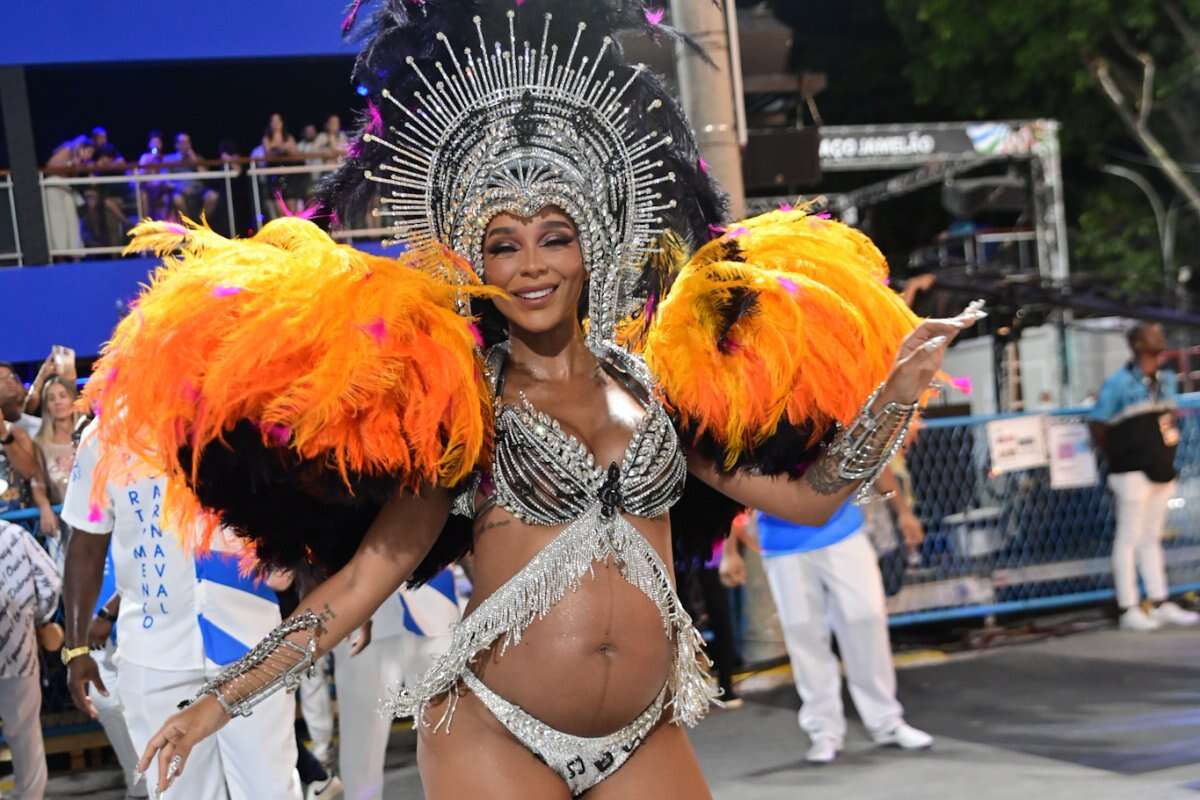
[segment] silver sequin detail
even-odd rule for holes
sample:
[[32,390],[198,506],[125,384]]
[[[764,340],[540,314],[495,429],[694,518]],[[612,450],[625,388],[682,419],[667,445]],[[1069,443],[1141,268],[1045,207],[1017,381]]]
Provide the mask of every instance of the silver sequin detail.
[[[596,562],[612,561],[624,578],[648,596],[659,610],[666,635],[672,639],[675,649],[672,670],[667,682],[673,722],[695,726],[720,693],[705,669],[711,664],[703,651],[703,643],[672,587],[669,570],[653,546],[621,515],[604,518],[598,503],[560,533],[515,574],[455,627],[450,646],[418,684],[393,691],[382,707],[390,716],[415,716],[436,730],[450,723],[456,705],[458,686],[476,656],[499,642],[500,657],[512,646],[519,644],[527,627],[546,616],[568,591],[579,590],[585,576],[592,576]],[[449,693],[451,698],[443,715],[435,721],[423,718],[425,707],[432,699]]]
[[573,796],[579,796],[621,767],[641,744],[661,717],[666,701],[666,686],[651,704],[630,723],[614,733],[600,737],[580,737],[556,730],[494,692],[469,671],[463,675],[464,683],[517,740],[559,774],[568,785]]
[[[597,502],[608,502],[610,514],[620,510],[644,518],[656,518],[668,512],[681,496],[688,471],[673,423],[656,397],[648,370],[641,360],[614,346],[601,347],[598,357],[630,381],[646,403],[646,410],[618,464],[600,465],[584,442],[562,430],[557,420],[534,407],[523,395],[519,404],[497,404],[492,474],[496,503],[526,524],[561,525],[578,518]],[[499,346],[500,355],[489,354],[488,367],[496,377],[503,368],[503,348]]]

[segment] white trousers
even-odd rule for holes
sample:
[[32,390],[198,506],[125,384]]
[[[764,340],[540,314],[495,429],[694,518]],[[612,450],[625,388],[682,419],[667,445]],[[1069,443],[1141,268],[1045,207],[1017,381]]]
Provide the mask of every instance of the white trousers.
[[100,677],[108,692],[108,697],[103,696],[93,685],[89,685],[89,697],[96,709],[99,720],[124,772],[128,798],[144,798],[148,796],[145,780],[135,784],[134,779],[139,755],[135,749],[124,716],[125,711],[118,685],[118,674],[114,658],[115,646],[110,642],[104,651],[94,654]]
[[331,752],[334,724],[333,706],[328,673],[331,659],[327,654],[318,661],[312,675],[306,673],[301,680],[298,691],[300,707],[312,742],[312,754],[323,764],[327,763]]
[[[297,753],[293,723],[295,702],[290,693],[280,691],[256,707],[251,716],[235,718],[216,734],[199,743],[190,754],[182,774],[174,783],[167,797],[176,800],[295,800],[302,799],[301,787],[296,767]],[[136,752],[143,752],[150,738],[175,711],[180,700],[194,698],[206,679],[214,676],[202,670],[164,671],[120,661],[118,673],[118,686],[124,704],[129,732]],[[158,798],[157,787],[158,765],[154,762],[146,775],[151,798]]]
[[812,738],[832,738],[841,744],[846,732],[838,662],[831,650],[831,630],[836,635],[852,699],[867,730],[874,735],[886,734],[902,721],[903,710],[896,698],[896,681],[888,633],[884,591],[875,552],[866,536],[861,531],[833,545],[816,551],[763,558],[763,562],[778,613],[797,689],[802,702],[799,718],[801,728]]
[[42,800],[47,785],[48,773],[40,717],[42,695],[38,676],[14,678],[0,678],[0,721],[13,758],[15,794],[8,795],[9,800]]
[[1152,601],[1163,601],[1169,596],[1162,546],[1162,541],[1169,500],[1175,490],[1175,483],[1154,483],[1142,471],[1109,474],[1107,482],[1115,497],[1117,522],[1112,557],[1114,583],[1118,605],[1124,609],[1137,605],[1139,596],[1137,578],[1139,571],[1148,597]]
[[384,694],[400,682],[418,680],[449,645],[450,636],[422,637],[406,631],[374,641],[357,656],[349,657],[351,643],[349,638],[338,645],[334,651],[339,720],[339,771],[345,790],[345,800],[382,800],[385,758],[392,721],[381,713],[380,706]]

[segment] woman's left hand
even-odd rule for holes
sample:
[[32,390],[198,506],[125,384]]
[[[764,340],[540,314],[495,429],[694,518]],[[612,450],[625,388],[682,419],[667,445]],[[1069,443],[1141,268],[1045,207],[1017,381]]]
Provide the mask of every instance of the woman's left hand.
[[904,340],[897,354],[894,365],[881,394],[881,400],[885,402],[916,403],[927,390],[940,369],[946,349],[961,332],[987,316],[983,309],[984,301],[973,301],[957,316],[952,318],[926,320]]

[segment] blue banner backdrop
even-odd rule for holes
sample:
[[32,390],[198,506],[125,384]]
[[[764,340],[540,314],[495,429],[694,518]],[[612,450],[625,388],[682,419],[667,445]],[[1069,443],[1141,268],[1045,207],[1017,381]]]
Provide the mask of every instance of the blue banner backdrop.
[[51,350],[53,344],[72,346],[81,357],[96,355],[123,314],[127,303],[137,295],[140,284],[145,283],[156,262],[148,257],[122,260],[93,261],[38,267],[0,269],[0,294],[8,321],[5,334],[0,340],[0,360],[16,362],[41,361]]
[[46,0],[39,2],[13,2],[0,2],[0,31],[4,31],[4,45],[0,49],[0,65],[12,65],[333,55],[354,52],[340,40],[339,26],[345,5],[337,0],[273,0],[267,3],[248,3],[243,0],[215,0],[190,8],[171,3],[151,3],[142,1]]

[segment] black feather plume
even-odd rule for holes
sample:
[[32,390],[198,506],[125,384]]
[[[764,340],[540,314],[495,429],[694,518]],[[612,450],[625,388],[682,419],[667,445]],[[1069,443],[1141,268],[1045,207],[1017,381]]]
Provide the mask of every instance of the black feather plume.
[[[345,565],[354,554],[380,509],[398,484],[397,477],[351,473],[348,486],[336,470],[324,463],[302,460],[290,449],[265,445],[259,427],[245,419],[224,435],[224,441],[213,442],[202,451],[197,476],[191,487],[203,506],[220,511],[222,523],[253,544],[264,566],[291,568],[309,564],[333,572]],[[409,580],[416,585],[428,580],[471,548],[470,521],[464,520],[466,531],[449,522],[443,535]],[[187,473],[193,460],[190,447],[183,447],[177,455]]]
[[[607,56],[617,74],[614,84],[620,86],[634,69],[623,62],[619,36],[645,35],[668,47],[679,41],[699,50],[695,43],[670,26],[652,23],[646,13],[656,8],[639,0],[528,0],[515,8],[508,2],[482,2],[478,0],[381,0],[354,4],[346,26],[350,38],[363,44],[351,77],[380,112],[384,128],[403,126],[402,112],[383,98],[383,90],[402,100],[425,88],[407,58],[427,73],[435,73],[435,62],[446,57],[444,47],[436,35],[443,32],[457,54],[467,47],[478,52],[479,42],[474,20],[477,15],[486,40],[507,45],[509,34],[507,10],[514,10],[515,41],[540,44],[546,12],[553,14],[552,39],[562,47],[564,38],[573,37],[579,23],[588,25],[580,37],[579,52],[598,53],[606,35],[615,38]],[[721,223],[725,213],[725,198],[701,166],[699,152],[690,126],[677,101],[650,70],[642,70],[626,94],[633,124],[673,136],[673,145],[658,151],[664,162],[662,172],[675,172],[676,182],[662,191],[677,200],[677,208],[666,211],[668,224],[695,248],[710,239],[709,226]],[[378,188],[362,176],[365,170],[376,168],[393,154],[385,145],[362,141],[362,135],[373,122],[368,117],[361,125],[349,158],[319,186],[318,202],[347,220],[358,218],[371,204]],[[651,113],[640,114],[656,99],[663,105]]]

